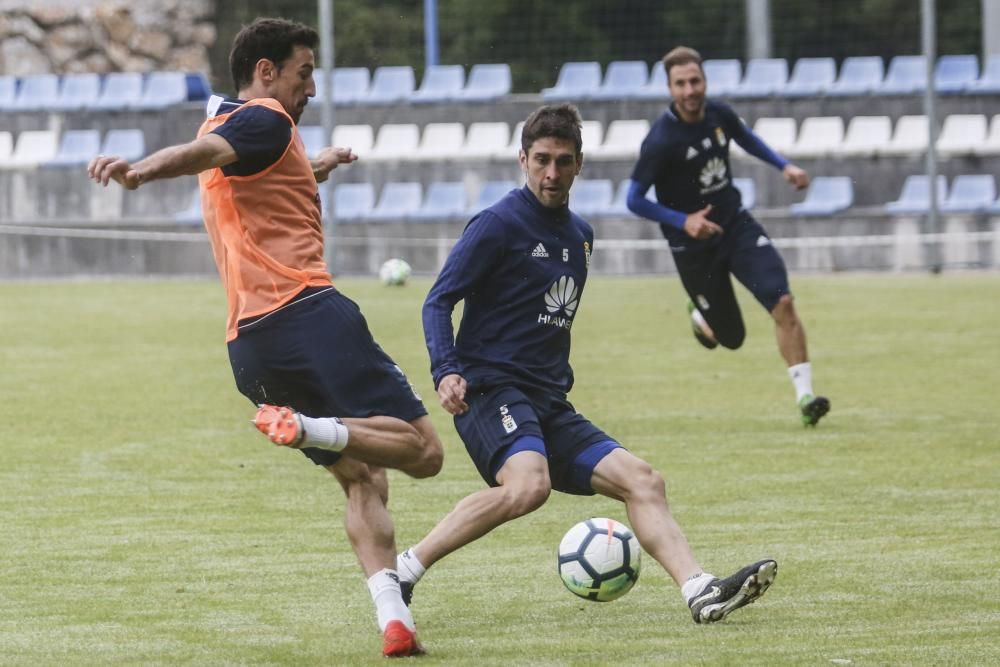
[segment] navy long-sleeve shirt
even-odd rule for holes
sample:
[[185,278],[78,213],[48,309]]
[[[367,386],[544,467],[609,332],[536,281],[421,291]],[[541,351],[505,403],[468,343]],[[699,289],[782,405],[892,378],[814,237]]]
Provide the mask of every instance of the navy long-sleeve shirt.
[[[566,206],[554,209],[544,207],[527,187],[512,191],[471,220],[448,257],[423,305],[423,325],[435,387],[446,374],[461,374],[472,389],[507,384],[568,392],[573,385],[573,373],[569,363],[570,332],[586,281],[593,242],[593,228]],[[464,300],[464,311],[456,338],[452,324],[452,311],[459,300]]]
[[[660,223],[662,233],[668,240],[689,245],[695,242],[682,231],[686,215],[712,204],[708,218],[725,228],[735,217],[742,205],[740,194],[732,182],[729,154],[729,141],[734,140],[750,154],[780,169],[789,163],[771,149],[743,123],[731,107],[721,102],[706,99],[704,119],[691,124],[680,119],[671,107],[654,123],[642,145],[639,158],[633,170],[628,206],[635,213]],[[645,195],[650,186],[654,186],[658,204],[645,199]]]

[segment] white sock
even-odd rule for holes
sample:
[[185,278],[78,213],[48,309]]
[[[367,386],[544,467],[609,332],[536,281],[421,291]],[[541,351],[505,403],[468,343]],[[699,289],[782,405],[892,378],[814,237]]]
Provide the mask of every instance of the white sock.
[[338,452],[343,450],[348,442],[348,428],[337,417],[327,418],[313,418],[300,414],[305,435],[300,447],[307,447],[311,446]]
[[397,556],[397,572],[401,580],[414,584],[418,582],[426,572],[426,568],[422,565],[411,547]]
[[695,308],[691,313],[691,318],[699,327],[706,336],[709,330],[710,332],[710,327],[699,309]]
[[695,597],[701,593],[705,588],[715,577],[709,573],[702,572],[689,578],[681,587],[681,591],[684,598],[688,603]]
[[813,395],[811,372],[811,362],[804,362],[789,367],[788,372],[796,391],[796,401],[800,401],[804,395]]
[[368,579],[367,584],[376,606],[377,620],[380,630],[384,631],[389,622],[395,620],[400,620],[411,630],[415,630],[415,624],[412,616],[402,599],[398,576],[394,570],[386,568],[381,570]]

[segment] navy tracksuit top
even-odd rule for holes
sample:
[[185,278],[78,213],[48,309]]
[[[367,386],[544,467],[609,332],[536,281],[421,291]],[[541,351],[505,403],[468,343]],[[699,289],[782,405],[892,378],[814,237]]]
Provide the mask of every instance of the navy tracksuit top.
[[[569,363],[571,329],[587,277],[593,243],[593,228],[566,206],[553,209],[542,206],[526,186],[509,193],[498,202],[472,218],[447,259],[425,301],[422,312],[424,329],[435,387],[446,374],[457,373],[463,376],[472,390],[504,384],[568,393],[573,384],[573,373]],[[452,314],[455,304],[464,299],[464,310],[457,337],[453,333]]]

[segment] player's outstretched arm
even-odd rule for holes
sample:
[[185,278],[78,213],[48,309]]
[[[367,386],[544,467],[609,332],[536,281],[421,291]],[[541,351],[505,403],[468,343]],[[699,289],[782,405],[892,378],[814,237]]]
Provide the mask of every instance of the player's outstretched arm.
[[316,158],[310,161],[313,172],[317,182],[324,182],[328,177],[330,172],[335,169],[341,164],[349,164],[357,160],[358,156],[354,154],[351,148],[333,147],[327,147],[320,151]]
[[88,164],[88,174],[91,179],[105,187],[112,179],[128,190],[134,190],[142,184],[153,180],[171,178],[182,175],[194,175],[206,170],[231,164],[237,160],[237,154],[230,144],[219,135],[210,133],[188,143],[165,148],[133,164],[117,156],[98,155]]

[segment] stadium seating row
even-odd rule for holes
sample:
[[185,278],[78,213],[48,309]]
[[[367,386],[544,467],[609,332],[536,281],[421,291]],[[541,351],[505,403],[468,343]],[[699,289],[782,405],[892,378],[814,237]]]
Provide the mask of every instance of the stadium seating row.
[[328,81],[332,89],[334,103],[342,105],[384,105],[410,102],[416,104],[454,102],[468,103],[493,101],[510,93],[512,84],[510,66],[506,64],[477,64],[472,66],[467,77],[463,65],[435,65],[427,67],[418,89],[415,84],[415,74],[412,66],[378,66],[372,74],[366,67],[334,68],[331,78],[324,75],[323,69],[313,73],[317,88],[316,99],[321,101],[327,93]]
[[[807,117],[797,129],[795,118],[760,118],[754,125],[755,132],[777,151],[792,158],[816,158],[828,156],[869,157],[880,155],[906,155],[926,151],[928,127],[926,115],[901,116],[894,128],[889,116],[861,116],[850,119],[846,127],[841,117]],[[366,160],[382,161],[399,160],[512,159],[520,148],[521,122],[511,132],[508,124],[501,122],[476,122],[470,124],[467,133],[462,123],[429,123],[421,133],[416,124],[385,124],[376,131],[370,125],[342,125],[334,128],[331,145],[351,147]],[[1000,155],[1000,113],[990,120],[979,114],[956,114],[945,117],[936,148],[945,157],[965,155]],[[609,160],[634,159],[650,127],[649,120],[611,120],[606,130],[600,121],[583,121],[582,136],[586,159]],[[304,125],[299,129],[311,156],[324,145],[322,128]],[[734,157],[746,157],[745,152],[733,142],[731,149]]]
[[45,130],[24,131],[20,133],[15,147],[9,132],[0,132],[0,168],[71,167],[87,164],[94,156],[100,154],[117,155],[129,160],[137,160],[145,154],[145,137],[141,129],[113,129],[108,131],[102,142],[99,130],[94,129],[66,130],[60,139],[55,131]]
[[[740,60],[733,59],[708,60],[703,64],[712,95],[723,97],[801,97],[920,93],[926,85],[926,61],[924,56],[895,56],[886,70],[879,56],[846,57],[838,74],[834,58],[803,58],[796,60],[789,76],[789,62],[780,58],[748,59],[745,71]],[[206,99],[212,91],[204,74],[162,71],[149,73],[121,72],[104,75],[88,74],[0,76],[0,111],[160,109],[186,101]],[[418,89],[413,66],[380,66],[371,71],[366,67],[336,67],[328,78],[321,69],[315,72],[318,100],[332,90],[335,104],[382,105],[408,103],[489,102],[511,93],[511,70],[509,64],[474,64],[467,75],[463,65],[438,65],[427,67]],[[604,74],[597,61],[563,63],[554,86],[540,91],[546,101],[568,100],[667,99],[666,74],[661,61],[649,67],[645,61],[612,61]],[[935,88],[941,93],[1000,93],[1000,55],[989,56],[981,72],[975,55],[948,55],[939,57],[934,70]]]
[[[789,62],[781,58],[758,58],[748,60],[744,71],[741,61],[734,59],[706,60],[703,64],[709,92],[713,96],[730,98],[848,96],[913,94],[922,92],[926,86],[926,60],[923,55],[892,57],[886,71],[881,56],[847,57],[842,63],[838,74],[834,58],[803,58],[796,60],[789,76]],[[614,61],[609,64],[602,78],[601,64],[593,61],[563,63],[554,87],[542,89],[541,94],[546,101],[668,98],[667,75],[662,62],[656,62],[650,69],[645,61]],[[939,58],[934,67],[935,90],[943,94],[976,94],[1000,92],[1000,55],[989,56],[981,73],[976,55],[946,55]]]
[[[334,206],[337,219],[347,221],[395,221],[434,222],[464,220],[492,204],[518,185],[513,181],[486,181],[471,200],[464,182],[432,182],[425,191],[419,182],[389,182],[384,185],[378,198],[372,183],[343,183],[334,188]],[[944,176],[938,176],[938,198],[940,209],[945,212],[964,213],[988,212],[1000,214],[993,175],[960,175],[955,178],[949,193]],[[574,211],[586,218],[618,218],[631,216],[626,204],[629,180],[622,181],[616,187],[610,179],[577,179],[572,189],[571,204]],[[853,188],[849,177],[817,177],[811,184],[803,201],[789,206],[789,214],[801,216],[827,216],[849,209],[853,204]],[[885,205],[885,211],[895,214],[922,214],[929,209],[929,179],[924,175],[910,175],[905,181],[898,199]],[[756,202],[756,188],[752,178],[736,178],[733,184],[740,190],[745,208],[753,208]],[[201,223],[200,200],[196,191],[189,207],[175,216],[178,222]],[[647,196],[653,198],[652,188]]]
[[12,76],[0,76],[0,111],[78,111],[90,109],[99,110],[150,110],[161,109],[187,101],[208,99],[210,87],[204,74],[166,71],[160,71],[146,74],[131,72],[111,73],[103,76],[92,73],[68,74],[61,76],[53,74],[30,75],[19,79]]
[[[781,154],[795,158],[802,157],[900,155],[919,153],[926,150],[928,141],[928,119],[922,115],[904,115],[897,120],[894,130],[889,116],[857,116],[849,120],[846,129],[841,117],[806,117],[797,131],[795,118],[759,118],[752,128],[765,142]],[[1000,113],[988,122],[986,116],[978,114],[954,114],[945,117],[936,144],[937,151],[945,157],[965,155],[1000,155]],[[735,142],[730,148],[734,157],[742,157],[746,155]]]
[[[384,124],[376,132],[370,125],[340,125],[335,127],[331,139],[331,145],[350,147],[361,157],[372,161],[463,159],[471,160],[494,159],[514,159],[519,149],[523,122],[517,123],[512,131],[506,122],[475,122],[470,124],[467,132],[462,122],[428,123],[422,131],[416,124]],[[634,158],[650,127],[649,120],[612,120],[605,133],[603,124],[598,121],[584,121],[582,129],[584,149],[588,159],[617,159]],[[315,126],[302,126],[300,130],[310,156],[325,144],[322,129]]]
[[[522,123],[515,125],[513,133],[506,122],[474,122],[468,127],[456,123],[428,123],[421,132],[417,124],[383,124],[376,133],[371,125],[336,125],[330,142],[325,141],[321,126],[298,127],[310,158],[327,145],[348,146],[367,161],[408,161],[513,159],[519,149]],[[846,126],[840,117],[806,117],[798,129],[794,118],[759,118],[754,126],[755,132],[780,153],[792,158],[865,157],[922,153],[927,147],[928,129],[926,116],[901,116],[894,129],[889,116],[860,116],[852,118]],[[22,131],[15,146],[9,132],[0,132],[0,167],[28,168],[42,164],[80,165],[99,152],[139,157],[145,149],[141,130],[111,130],[108,136],[114,138],[115,144],[101,146],[97,130],[72,130],[65,132],[60,143],[54,130]],[[1000,113],[989,120],[982,114],[956,114],[945,117],[937,142],[938,151],[943,157],[1000,155]],[[584,121],[582,131],[586,159],[609,160],[634,159],[650,126],[646,119],[612,121],[605,132],[601,121]],[[734,143],[730,147],[735,158],[747,157],[744,151]]]

